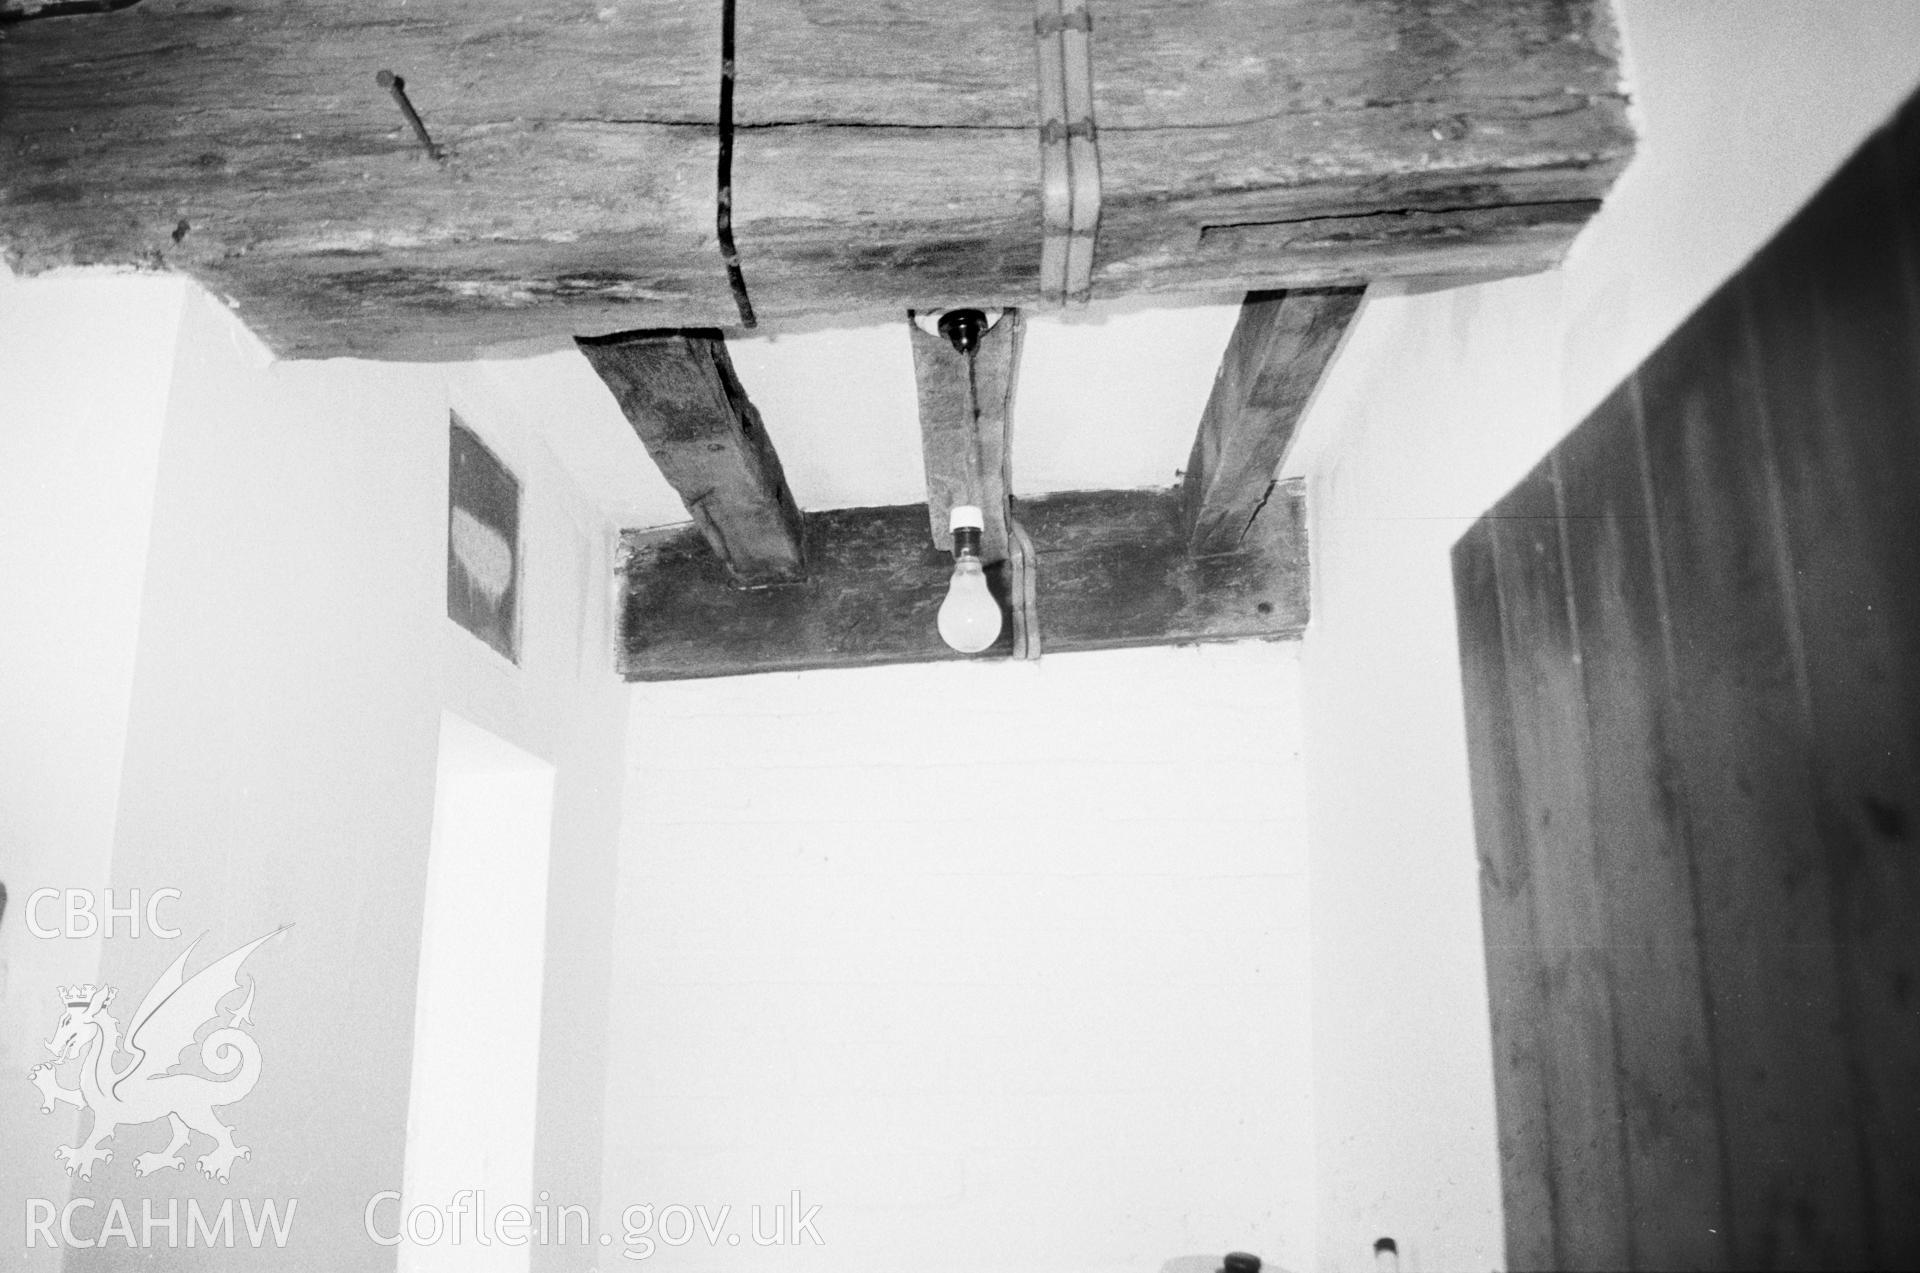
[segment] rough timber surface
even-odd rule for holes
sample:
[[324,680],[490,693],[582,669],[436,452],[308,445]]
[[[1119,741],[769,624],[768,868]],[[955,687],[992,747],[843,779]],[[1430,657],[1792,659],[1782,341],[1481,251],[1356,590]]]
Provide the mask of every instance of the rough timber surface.
[[[187,271],[224,296],[283,355],[460,358],[505,342],[641,328],[726,326],[738,321],[713,236],[720,5],[679,0],[412,0],[403,6],[364,0],[149,0],[115,13],[0,24],[0,251],[24,273],[79,263]],[[1096,297],[1214,288],[1338,285],[1389,275],[1532,270],[1554,261],[1631,153],[1614,36],[1604,0],[1536,0],[1465,6],[1438,0],[1143,0],[1096,9],[1092,62],[1105,191],[1092,291]],[[769,322],[827,314],[891,317],[908,307],[1036,302],[1040,221],[1030,5],[1021,0],[904,9],[810,0],[740,0],[734,226],[754,307]],[[374,73],[394,70],[447,159],[428,160]],[[1553,216],[1501,212],[1552,204]]]
[[578,342],[579,349],[607,385],[660,470],[677,491],[711,548],[726,564],[734,582],[751,587],[793,582],[804,577],[802,519],[765,426],[734,372],[723,337],[717,331],[631,332]]
[[[938,638],[935,619],[951,573],[951,556],[930,543],[924,504],[813,512],[806,516],[807,583],[749,591],[732,587],[724,567],[694,527],[626,532],[623,539],[624,584],[620,636],[620,672],[631,681],[686,679],[763,672],[961,659]],[[1296,483],[1275,493],[1240,552],[1201,559],[1189,558],[1179,490],[1069,492],[1015,501],[1015,514],[1029,533],[1035,548],[1040,643],[1047,654],[1118,647],[1299,636],[1308,619],[1308,564],[1302,499]],[[993,566],[988,579],[1005,606],[1005,569]],[[1005,657],[1012,653],[1011,632],[984,657]]]
[[1290,448],[1298,423],[1362,300],[1361,288],[1248,294],[1229,341],[1199,426],[1182,483],[1189,529],[1189,551],[1199,556],[1236,550],[1261,510]]

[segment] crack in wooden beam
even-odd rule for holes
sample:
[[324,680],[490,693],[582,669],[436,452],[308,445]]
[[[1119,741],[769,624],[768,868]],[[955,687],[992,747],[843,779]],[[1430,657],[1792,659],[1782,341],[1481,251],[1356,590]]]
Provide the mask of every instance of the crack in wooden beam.
[[[613,330],[732,326],[739,312],[714,255],[713,58],[720,6],[551,5],[536,14],[504,0],[225,0],[148,0],[123,14],[8,26],[0,130],[0,253],[23,275],[79,264],[183,270],[229,301],[282,357],[468,358],[493,346]],[[1633,149],[1606,0],[1528,0],[1469,6],[1366,0],[1140,0],[1099,9],[1099,244],[1089,283],[1094,298],[1345,284],[1377,277],[1517,273],[1553,265]],[[1004,307],[1040,303],[1042,211],[1036,169],[1033,8],[951,5],[825,24],[809,0],[759,0],[740,9],[733,222],[759,321],[886,319],[931,297]],[[428,171],[367,76],[380,65],[401,69],[449,162]]]
[[1229,341],[1198,428],[1182,484],[1189,552],[1198,557],[1237,550],[1267,503],[1302,416],[1359,305],[1363,288],[1249,293]]
[[1492,205],[1428,205],[1374,209],[1365,211],[1203,225],[1200,232],[1203,241],[1212,235],[1247,229],[1325,222],[1381,220],[1427,216],[1435,217],[1459,214],[1521,216],[1531,212],[1543,216],[1577,216],[1583,221],[1598,211],[1597,200],[1546,200],[1542,201],[1515,201]]

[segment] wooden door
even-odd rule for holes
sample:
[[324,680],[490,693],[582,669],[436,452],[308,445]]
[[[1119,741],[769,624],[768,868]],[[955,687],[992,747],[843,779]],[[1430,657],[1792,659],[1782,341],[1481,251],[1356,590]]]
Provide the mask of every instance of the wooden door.
[[1517,1268],[1896,1268],[1920,1266],[1920,98],[1877,134],[1788,226],[1455,546],[1454,566],[1483,896],[1510,1264]]

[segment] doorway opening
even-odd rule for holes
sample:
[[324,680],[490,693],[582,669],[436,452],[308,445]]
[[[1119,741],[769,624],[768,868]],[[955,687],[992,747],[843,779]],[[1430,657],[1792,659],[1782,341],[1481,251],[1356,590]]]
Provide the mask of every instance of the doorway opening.
[[[531,1205],[547,887],[554,785],[554,767],[449,712],[442,717],[432,832],[429,851],[401,1206],[400,1273],[525,1273],[531,1248],[493,1241],[500,1208]],[[415,1209],[439,1209],[439,1223],[407,1228]]]

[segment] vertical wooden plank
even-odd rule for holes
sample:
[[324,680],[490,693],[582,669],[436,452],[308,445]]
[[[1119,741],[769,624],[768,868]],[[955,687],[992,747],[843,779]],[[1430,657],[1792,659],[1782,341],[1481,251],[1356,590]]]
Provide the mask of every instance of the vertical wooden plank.
[[1550,464],[1543,464],[1502,501],[1492,516],[1491,527],[1508,663],[1508,683],[1520,770],[1521,807],[1534,884],[1535,922],[1546,986],[1547,1093],[1552,1115],[1550,1136],[1558,1268],[1616,1270],[1633,1266],[1614,1031],[1614,1013],[1602,905],[1596,880],[1588,782],[1589,748],[1576,630],[1567,592],[1556,485]]
[[1896,182],[1920,161],[1909,108],[1907,149],[1890,132],[1856,157],[1755,263],[1746,311],[1775,469],[1809,728],[1814,822],[1831,900],[1848,1072],[1855,1093],[1871,1244],[1864,1257],[1879,1267],[1913,1267],[1920,1259],[1920,491],[1920,326],[1908,271],[1920,238],[1920,206],[1903,202]]
[[[1920,702],[1920,101],[1872,141],[1739,277],[1714,297],[1482,525],[1455,553],[1481,843],[1493,853],[1514,828],[1483,806],[1482,791],[1518,790],[1550,1019],[1572,1025],[1543,1052],[1557,1264],[1585,1262],[1607,1240],[1604,1157],[1577,1137],[1604,1124],[1609,1083],[1586,1010],[1594,1001],[1577,954],[1589,939],[1605,945],[1624,1177],[1615,1200],[1628,1222],[1621,1267],[1853,1268],[1920,1264]],[[1512,739],[1500,742],[1484,661],[1486,613],[1466,607],[1487,555],[1498,578]],[[1541,526],[1557,496],[1567,611],[1555,618],[1553,548]],[[1589,846],[1591,899],[1571,863]],[[1584,692],[1584,719],[1563,704],[1569,684]],[[1489,942],[1501,896],[1488,891]],[[1584,781],[1565,773],[1577,754]]]
[[1709,301],[1640,372],[1652,509],[1668,597],[1677,723],[1673,741],[1688,805],[1701,917],[1702,951],[1714,1018],[1716,1074],[1723,1104],[1734,1265],[1749,1269],[1858,1267],[1868,1255],[1856,1118],[1842,1038],[1842,1005],[1832,937],[1831,900],[1812,810],[1811,762],[1788,596],[1783,587],[1769,468],[1754,422],[1761,405],[1742,331],[1738,280]]
[[1025,320],[1020,310],[1009,309],[982,336],[971,365],[944,336],[922,330],[910,312],[907,320],[914,365],[928,497],[927,508],[933,544],[945,553],[953,549],[948,515],[955,504],[976,504],[983,511],[982,557],[989,564],[1006,560],[1009,552],[1010,426]]
[[1520,801],[1520,769],[1508,689],[1501,607],[1489,521],[1481,520],[1453,548],[1453,571],[1487,966],[1507,1267],[1515,1271],[1551,1269],[1557,1265],[1546,1074],[1548,1019],[1546,993],[1534,918],[1534,886]]
[[1876,135],[1871,144],[1889,193],[1890,205],[1896,219],[1893,252],[1905,292],[1908,315],[1920,313],[1920,226],[1913,221],[1915,210],[1920,208],[1920,95],[1916,96]]
[[1671,671],[1664,635],[1664,601],[1644,489],[1637,385],[1630,379],[1595,411],[1554,456],[1561,477],[1570,589],[1585,687],[1596,867],[1612,974],[1629,1195],[1636,1201],[1629,1219],[1637,1268],[1728,1268],[1725,1180],[1720,1143],[1720,1108],[1699,942],[1697,905],[1684,803],[1674,758]]

